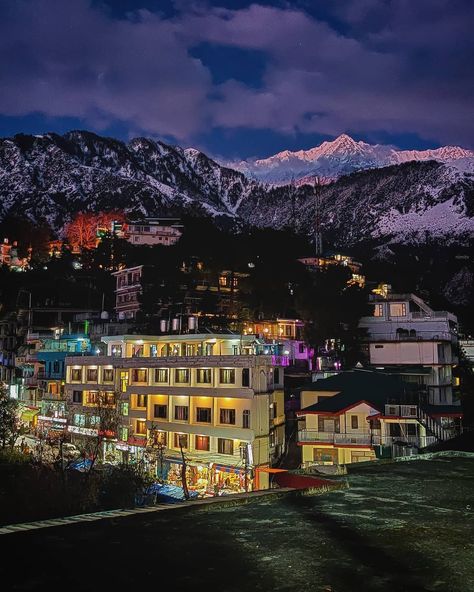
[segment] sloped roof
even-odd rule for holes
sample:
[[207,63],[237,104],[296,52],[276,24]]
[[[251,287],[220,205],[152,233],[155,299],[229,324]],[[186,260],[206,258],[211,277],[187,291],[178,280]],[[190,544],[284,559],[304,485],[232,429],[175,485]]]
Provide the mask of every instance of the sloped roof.
[[363,402],[382,411],[386,403],[405,403],[412,400],[412,395],[416,389],[415,385],[404,382],[401,377],[364,370],[351,370],[302,386],[300,391],[332,391],[338,393],[331,397],[326,397],[317,403],[303,409],[297,414],[302,415],[306,413],[337,413]]

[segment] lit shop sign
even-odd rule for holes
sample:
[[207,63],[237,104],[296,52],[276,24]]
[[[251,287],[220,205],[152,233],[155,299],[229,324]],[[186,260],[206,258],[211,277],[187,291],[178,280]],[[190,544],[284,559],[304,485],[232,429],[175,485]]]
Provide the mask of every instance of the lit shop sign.
[[76,426],[68,426],[68,431],[72,433],[81,434],[79,435],[97,436],[98,434],[98,430],[96,429],[87,428]]
[[50,422],[64,423],[63,424],[67,423],[67,419],[65,418],[54,417],[38,415],[38,420]]

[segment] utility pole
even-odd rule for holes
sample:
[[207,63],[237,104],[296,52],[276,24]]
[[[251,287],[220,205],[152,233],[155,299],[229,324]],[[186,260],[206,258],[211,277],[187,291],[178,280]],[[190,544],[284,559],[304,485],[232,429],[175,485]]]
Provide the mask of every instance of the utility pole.
[[240,449],[241,457],[244,462],[244,486],[245,492],[248,492],[248,455],[247,444],[245,443],[241,443],[240,445]]
[[189,500],[189,493],[187,485],[186,472],[186,461],[183,449],[183,445],[185,436],[180,434],[179,439],[179,443],[182,460],[182,466],[181,473],[183,491],[185,500]]

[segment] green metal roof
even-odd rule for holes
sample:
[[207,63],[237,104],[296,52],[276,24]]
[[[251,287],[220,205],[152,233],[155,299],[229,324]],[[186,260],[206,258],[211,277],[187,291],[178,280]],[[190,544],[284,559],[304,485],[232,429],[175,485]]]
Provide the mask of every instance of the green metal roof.
[[416,390],[416,385],[404,382],[401,377],[365,370],[357,370],[346,371],[334,376],[329,377],[301,387],[300,391],[331,391],[339,393],[331,397],[327,397],[315,404],[301,410],[302,415],[306,412],[315,413],[334,413],[353,406],[363,400],[381,411],[386,403],[402,402],[407,403],[412,400],[412,396]]

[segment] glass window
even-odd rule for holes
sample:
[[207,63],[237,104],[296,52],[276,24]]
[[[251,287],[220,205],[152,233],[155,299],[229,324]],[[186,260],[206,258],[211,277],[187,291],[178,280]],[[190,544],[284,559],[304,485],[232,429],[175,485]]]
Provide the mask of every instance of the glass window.
[[154,382],[157,383],[168,383],[168,369],[158,368],[160,369],[155,369],[154,376]]
[[233,440],[221,438],[218,438],[218,453],[222,454],[233,455],[234,452],[233,447]]
[[202,384],[211,384],[212,374],[212,370],[210,369],[197,369],[197,383]]
[[120,374],[120,386],[121,392],[126,392],[128,386],[129,376],[128,371],[121,371]]
[[125,442],[128,440],[129,431],[128,427],[125,427],[121,426],[120,429],[120,439]]
[[375,304],[374,309],[374,317],[382,317],[383,315],[383,304]]
[[406,304],[404,303],[390,303],[390,316],[393,317],[399,317],[406,316]]
[[174,411],[175,420],[188,421],[188,414],[189,410],[188,406],[177,406],[179,405],[175,406]]
[[141,382],[146,383],[147,381],[147,370],[145,369],[133,369],[132,372],[132,382]]
[[154,417],[164,419],[168,418],[167,417],[167,405],[158,404],[154,404]]
[[108,369],[104,368],[102,371],[103,382],[113,382],[113,376],[114,372],[113,369]]
[[250,428],[250,410],[244,410],[243,413],[243,420],[242,425],[243,423],[243,428]]
[[242,371],[242,386],[249,387],[250,385],[250,369],[248,368],[243,368]]
[[143,394],[140,394],[136,395],[136,404],[137,408],[146,408],[147,404],[147,395]]
[[189,383],[189,369],[176,369],[175,372],[175,382],[178,383]]
[[351,418],[351,428],[354,429],[358,429],[358,416],[354,415],[352,415]]
[[209,451],[210,449],[210,438],[211,437],[207,436],[196,435],[195,438],[195,449],[198,450],[205,451]]
[[85,398],[85,404],[88,405],[97,405],[98,403],[98,392],[96,391],[86,391],[84,392]]
[[187,449],[188,447],[188,435],[186,434],[175,433],[174,436],[174,447],[179,449],[182,445],[182,448]]
[[129,403],[127,402],[122,402],[121,405],[121,414],[124,416],[128,416],[129,414]]
[[115,345],[113,346],[112,347],[112,356],[115,357],[122,357],[122,346],[120,345]]
[[211,423],[211,408],[196,407],[196,422],[205,423]]
[[235,409],[220,409],[220,423],[223,424],[228,424],[235,425]]
[[72,368],[71,371],[71,381],[74,382],[81,382],[82,380],[82,369],[80,368]]
[[235,369],[223,369],[221,368],[219,372],[220,383],[223,384],[235,384]]
[[157,357],[158,355],[158,348],[156,344],[151,344],[150,347],[150,357]]
[[274,368],[273,373],[273,383],[276,384],[280,384],[280,372],[279,368]]
[[146,421],[144,420],[137,420],[136,423],[136,434],[139,435],[146,435]]
[[[73,391],[73,402],[76,403],[81,403],[82,401],[82,391],[78,391],[77,390]],[[78,425],[77,423],[76,425]]]
[[89,383],[93,382],[97,382],[98,378],[98,372],[97,368],[87,368],[87,382]]
[[81,414],[74,414],[74,425],[77,426],[85,426],[85,415]]

